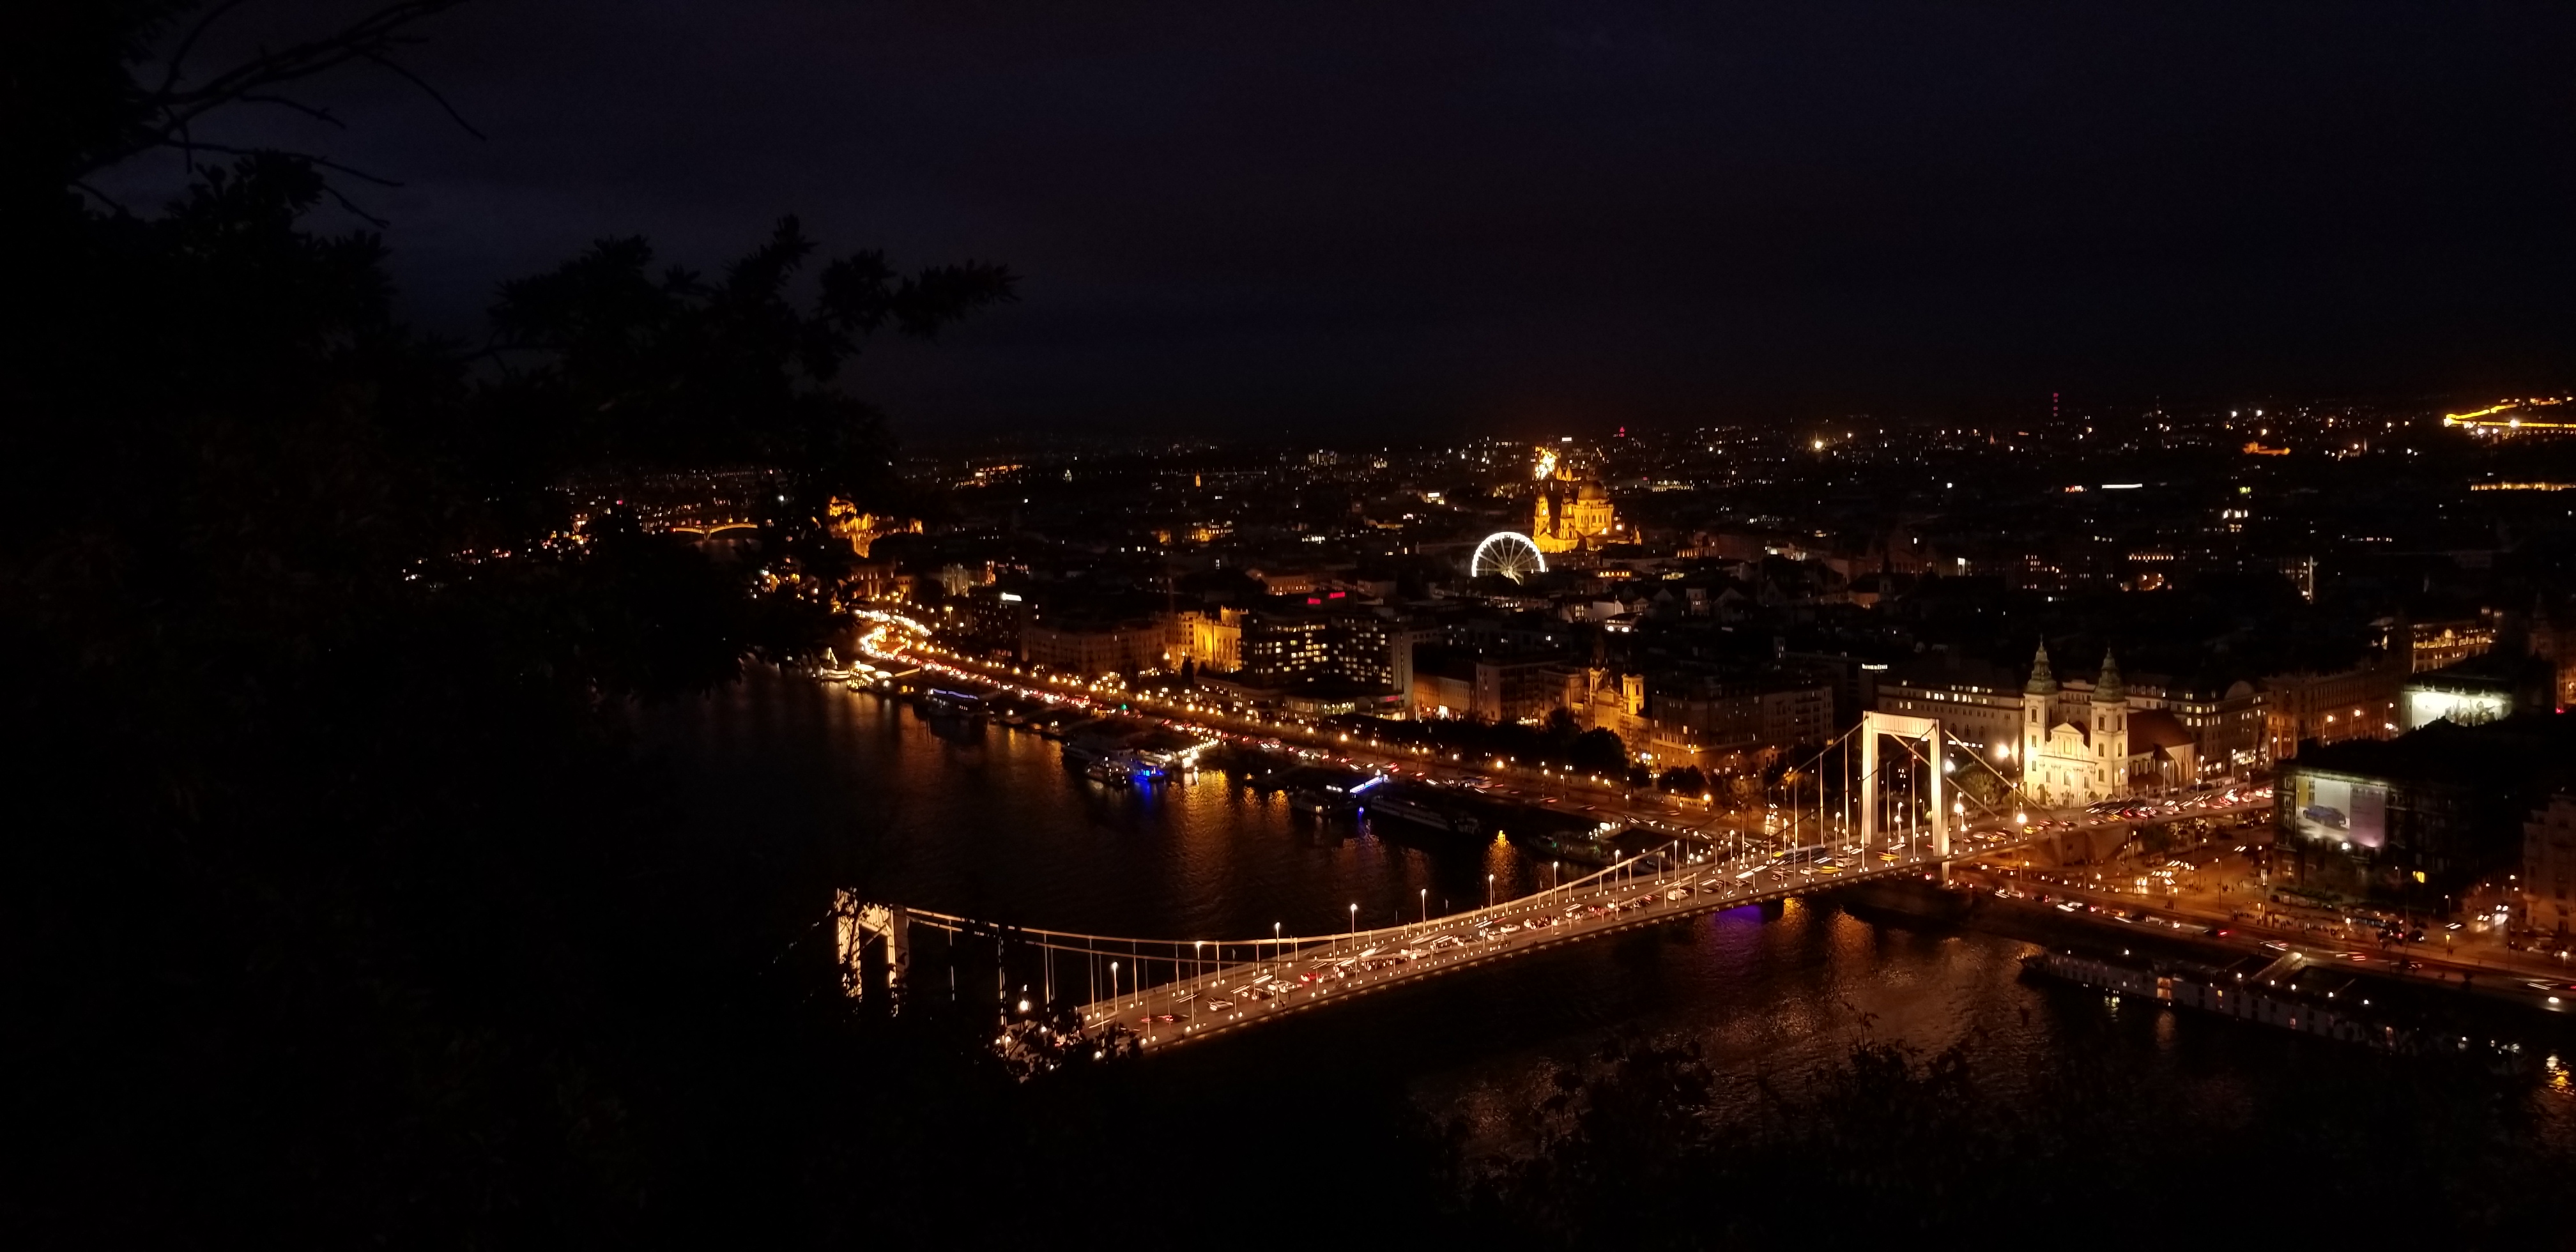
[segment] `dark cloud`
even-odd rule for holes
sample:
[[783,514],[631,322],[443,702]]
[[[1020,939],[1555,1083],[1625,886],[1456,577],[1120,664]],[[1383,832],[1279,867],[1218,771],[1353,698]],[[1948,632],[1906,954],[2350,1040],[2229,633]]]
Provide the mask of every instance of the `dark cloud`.
[[[413,63],[492,136],[477,143],[396,80],[350,80],[331,87],[353,129],[311,140],[408,184],[376,195],[425,318],[463,322],[500,277],[543,265],[603,233],[649,234],[675,259],[711,264],[790,210],[835,244],[886,247],[901,261],[1001,257],[1026,275],[1025,302],[929,350],[887,350],[865,385],[914,430],[1126,421],[1223,429],[1595,422],[2023,405],[2051,390],[2100,395],[2565,385],[2576,336],[2574,7],[2551,4],[1649,3],[894,5],[802,0],[514,0],[469,8],[437,26]],[[244,20],[291,22],[300,10],[275,5]]]

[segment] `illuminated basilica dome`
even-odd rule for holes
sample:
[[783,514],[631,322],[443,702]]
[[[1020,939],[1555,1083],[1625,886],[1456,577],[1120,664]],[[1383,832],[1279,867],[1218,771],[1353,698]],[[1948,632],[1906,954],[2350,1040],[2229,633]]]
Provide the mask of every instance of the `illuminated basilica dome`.
[[1569,457],[1561,457],[1555,449],[1541,447],[1537,464],[1538,487],[1530,536],[1542,552],[1557,553],[1596,548],[1625,537],[1606,488],[1590,465]]

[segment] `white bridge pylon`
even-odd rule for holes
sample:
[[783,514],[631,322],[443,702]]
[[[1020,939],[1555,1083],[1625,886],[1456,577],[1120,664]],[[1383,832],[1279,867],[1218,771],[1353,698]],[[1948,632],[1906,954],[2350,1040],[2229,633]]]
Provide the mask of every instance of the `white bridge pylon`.
[[1880,791],[1879,744],[1882,736],[1922,745],[1918,756],[1929,765],[1929,817],[1932,856],[1946,859],[1950,854],[1949,816],[1943,793],[1940,723],[1934,718],[1873,712],[1864,712],[1860,729],[1862,761],[1861,772],[1860,834],[1863,846],[1876,847]]

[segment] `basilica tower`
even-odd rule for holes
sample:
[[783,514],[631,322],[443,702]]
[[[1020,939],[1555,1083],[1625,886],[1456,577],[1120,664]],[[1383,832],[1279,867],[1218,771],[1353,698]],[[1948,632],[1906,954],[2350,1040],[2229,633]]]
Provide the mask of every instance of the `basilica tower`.
[[2025,714],[2022,729],[2021,757],[2024,776],[2030,778],[2035,765],[2044,753],[2052,723],[2052,703],[2060,688],[2053,675],[2043,639],[2038,647],[2024,695]]
[[2091,742],[2094,752],[2096,772],[2093,791],[2105,797],[2123,794],[2128,788],[2129,735],[2127,729],[2125,687],[2113,655],[2106,649],[2098,684],[2090,704]]

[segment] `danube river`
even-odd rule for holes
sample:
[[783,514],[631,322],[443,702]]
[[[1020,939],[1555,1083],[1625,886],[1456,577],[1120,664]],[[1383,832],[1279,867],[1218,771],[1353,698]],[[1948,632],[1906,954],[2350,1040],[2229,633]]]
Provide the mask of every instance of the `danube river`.
[[[894,700],[756,671],[746,683],[654,719],[650,740],[702,820],[737,830],[744,840],[801,840],[816,830],[857,850],[870,896],[913,906],[1052,930],[1184,939],[1319,934],[1374,925],[1483,902],[1488,886],[1505,895],[1545,887],[1552,869],[1501,843],[1410,843],[1341,821],[1319,821],[1215,772],[1153,789],[1109,788],[1062,767],[1056,743],[1003,726],[937,727]],[[2072,1048],[2130,1047],[2148,1064],[2177,1066],[2219,1089],[2312,1061],[2329,1044],[2021,981],[2019,941],[1907,919],[1848,913],[1829,901],[1792,900],[1783,906],[1734,910],[1437,980],[1214,1045],[1272,1065],[1289,1056],[1359,1057],[1394,1070],[1419,1102],[1500,1134],[1557,1063],[1578,1058],[1617,1026],[1696,1041],[1722,1076],[1795,1078],[1871,1039],[1933,1051],[1959,1043],[2002,1082]],[[2545,1083],[2533,1094],[2563,1127],[2571,1100]]]

